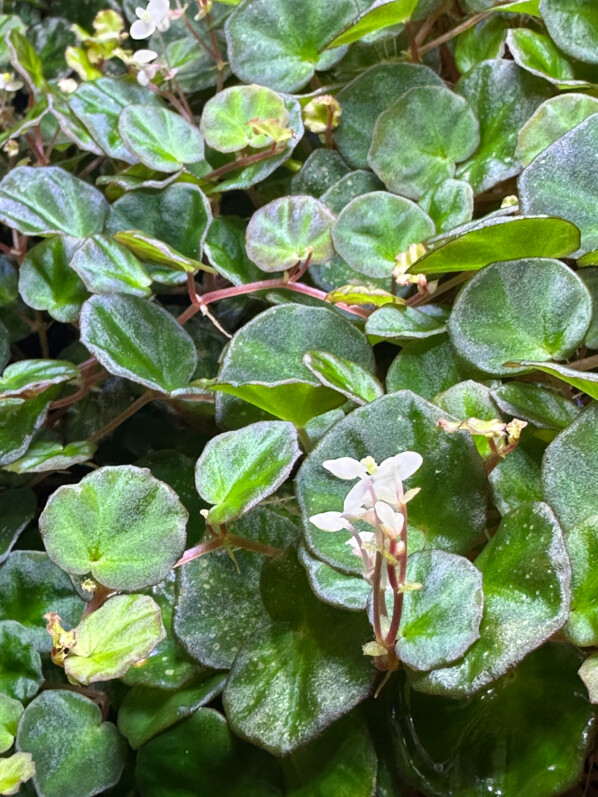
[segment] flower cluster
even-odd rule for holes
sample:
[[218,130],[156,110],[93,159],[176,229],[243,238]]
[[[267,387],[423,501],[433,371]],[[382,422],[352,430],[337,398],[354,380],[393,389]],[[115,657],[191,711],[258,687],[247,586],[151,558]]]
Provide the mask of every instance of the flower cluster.
[[170,27],[170,5],[169,0],[150,0],[146,9],[138,7],[134,10],[138,18],[132,25],[130,29],[130,35],[132,39],[139,40],[148,38],[157,31],[164,32]]
[[[361,557],[364,565],[364,577],[372,583],[377,553],[381,555],[391,567],[396,566],[399,558],[405,555],[405,540],[406,504],[420,489],[404,491],[403,482],[417,471],[423,462],[422,457],[416,452],[407,451],[384,460],[379,466],[371,456],[360,461],[347,457],[325,461],[322,465],[336,477],[345,480],[358,480],[348,493],[344,502],[343,511],[331,511],[313,515],[310,520],[318,529],[330,532],[345,530],[350,532],[352,536],[347,543],[355,555]],[[374,531],[359,531],[356,524],[360,521],[372,527]],[[408,585],[404,583],[397,585],[402,590],[409,589]]]

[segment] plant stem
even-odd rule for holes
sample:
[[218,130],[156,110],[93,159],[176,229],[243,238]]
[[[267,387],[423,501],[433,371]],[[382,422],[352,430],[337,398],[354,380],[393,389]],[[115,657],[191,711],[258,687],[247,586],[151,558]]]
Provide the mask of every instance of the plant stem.
[[477,14],[462,23],[455,28],[421,47],[419,51],[420,56],[425,54],[435,49],[441,45],[449,41],[477,24],[491,14],[493,10],[488,10]]
[[227,174],[238,169],[255,164],[274,156],[284,150],[284,146],[279,147],[275,141],[270,148],[264,151],[245,156],[222,166],[205,175],[202,179],[210,181],[214,181]]
[[283,552],[282,550],[272,546],[270,546],[227,532],[226,537],[227,542],[236,547],[249,551],[262,554],[268,556],[276,556]]
[[204,555],[222,547],[224,543],[224,537],[217,537],[201,543],[185,551],[180,559],[175,563],[173,567],[176,568]]
[[592,355],[592,356],[570,363],[566,364],[568,368],[584,371],[589,370],[595,367],[598,367],[598,355]]
[[384,646],[385,641],[381,629],[381,599],[383,599],[382,593],[380,585],[381,579],[383,559],[381,554],[378,550],[376,553],[373,580],[373,627],[376,641],[380,644]]
[[89,438],[89,442],[96,443],[103,437],[112,432],[126,420],[133,415],[145,405],[158,396],[153,390],[148,390],[140,396],[126,409]]
[[100,608],[103,604],[116,590],[109,589],[102,585],[98,584],[91,600],[87,603],[82,616],[83,618]]

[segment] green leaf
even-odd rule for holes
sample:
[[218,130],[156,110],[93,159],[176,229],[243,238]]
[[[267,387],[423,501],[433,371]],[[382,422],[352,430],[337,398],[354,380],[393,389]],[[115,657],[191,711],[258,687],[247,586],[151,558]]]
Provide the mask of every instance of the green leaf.
[[94,296],[85,303],[81,315],[81,340],[89,350],[110,373],[130,379],[151,389],[167,393],[187,386],[196,368],[197,357],[194,345],[190,337],[165,309],[136,297],[119,295],[103,296]]
[[479,21],[477,25],[468,29],[458,36],[456,40],[454,54],[456,64],[460,74],[466,74],[481,62],[486,60],[502,58],[505,52],[505,40],[509,22],[505,17],[498,15],[491,15]]
[[392,363],[387,374],[387,389],[390,394],[401,390],[410,390],[424,398],[429,399],[459,382],[463,377],[456,359],[456,354],[447,334],[443,334],[420,340],[416,340],[405,345]]
[[38,168],[27,166],[18,166],[7,174],[0,183],[0,221],[26,235],[42,235],[63,234],[83,237],[101,232],[108,208],[107,202],[98,190],[61,168],[53,166]]
[[380,397],[384,392],[378,380],[362,367],[344,358],[321,351],[308,351],[303,357],[303,363],[324,385],[337,391],[359,405],[366,404]]
[[498,530],[473,563],[483,576],[485,603],[479,638],[456,664],[415,677],[415,688],[420,691],[463,699],[470,696],[506,673],[547,640],[566,623],[569,611],[571,570],[560,526],[548,505],[540,502],[522,505],[503,518]]
[[577,84],[584,87],[586,81],[576,81],[573,67],[570,61],[561,53],[548,36],[526,28],[509,29],[507,40],[508,47],[516,63],[531,73],[547,80],[561,88]]
[[455,175],[456,164],[469,158],[479,145],[479,125],[472,109],[466,100],[446,88],[433,86],[412,88],[378,116],[368,157],[369,165],[389,190],[417,200],[437,184]]
[[0,493],[0,564],[5,560],[20,534],[35,515],[36,502],[34,493],[29,488],[7,489]]
[[[373,357],[371,349],[362,333],[352,324],[330,309],[284,304],[261,313],[240,329],[227,347],[215,388],[239,397],[284,420],[289,420],[301,427],[311,418],[339,406],[345,401],[339,393],[323,386],[303,364],[302,358],[306,351],[323,350],[352,361],[369,371],[373,371]],[[217,413],[222,406],[217,397]]]
[[209,228],[205,245],[205,253],[211,265],[223,276],[234,285],[239,285],[256,281],[263,279],[263,272],[248,258],[245,246],[245,235],[246,225],[243,220],[235,216],[221,216],[214,219]]
[[593,654],[586,659],[579,669],[579,676],[587,687],[590,702],[594,704],[598,703],[598,654]]
[[598,63],[598,55],[596,50],[598,43],[598,11],[591,0],[541,0],[540,5],[541,14],[550,35],[558,47],[566,53],[581,61],[594,64]]
[[396,646],[396,651],[400,660],[415,670],[429,670],[449,664],[461,657],[478,638],[484,603],[484,593],[482,589],[482,575],[466,558],[438,550],[414,552],[407,559],[407,581],[422,584],[422,589],[409,592],[404,596],[404,603]]
[[[475,275],[465,286],[457,298],[448,323],[451,339],[460,356],[477,368],[487,373],[506,376],[526,371],[525,366],[515,369],[505,364],[510,361],[565,359],[576,350],[583,341],[591,319],[592,311],[591,299],[581,279],[570,269],[559,261],[539,258],[493,263]],[[536,311],[542,306],[541,314]]]
[[348,284],[331,290],[325,300],[334,304],[343,303],[350,305],[363,305],[377,307],[381,307],[387,305],[392,305],[401,307],[405,305],[405,300],[385,290],[378,288],[371,288],[367,286]]
[[541,462],[545,447],[540,441],[529,435],[524,430],[518,446],[505,458],[499,462],[489,475],[489,480],[492,488],[493,500],[502,515],[506,514],[524,503],[531,501],[541,501],[543,497],[541,485]]
[[397,63],[375,64],[341,89],[336,96],[343,112],[339,126],[334,132],[334,139],[340,153],[347,162],[356,169],[369,169],[368,154],[378,116],[409,90],[418,86],[444,86],[443,81],[428,67],[417,64]]
[[[17,728],[19,720],[23,712],[23,707],[21,703],[5,694],[0,693],[0,753],[4,753],[10,749],[17,732]],[[3,794],[4,792],[0,786],[0,790]],[[0,783],[2,777],[0,774]]]
[[7,471],[20,474],[27,473],[42,473],[66,470],[77,464],[87,462],[92,459],[97,448],[95,444],[84,441],[70,443],[64,446],[61,443],[47,440],[36,440],[31,445],[24,456],[3,468]]
[[[242,646],[236,656],[223,696],[224,707],[232,729],[243,738],[277,755],[286,754],[316,738],[322,731],[365,699],[370,693],[374,671],[361,649],[368,637],[368,625],[364,615],[340,611],[324,605],[315,598],[309,589],[303,570],[294,557],[288,554],[268,562],[262,572],[262,593],[266,606],[274,621],[270,626],[257,633]],[[302,683],[300,700],[290,685]]]
[[44,679],[42,672],[40,655],[31,644],[31,638],[27,629],[19,623],[13,620],[0,621],[0,692],[22,702],[27,702],[35,696]]
[[256,129],[253,123],[259,120],[276,123],[277,130],[282,132],[289,120],[289,114],[282,96],[264,86],[252,85],[239,85],[225,89],[207,101],[203,109],[200,126],[200,130],[208,146],[220,152],[236,152],[245,148],[262,149],[276,143],[276,139]]
[[142,105],[126,105],[119,118],[118,129],[124,143],[131,153],[145,165],[157,171],[169,173],[179,171],[188,163],[196,163],[204,159],[204,142],[199,130],[178,114],[164,108]]
[[49,386],[66,382],[80,377],[79,369],[70,362],[62,360],[39,360],[22,360],[7,366],[0,378],[0,398],[18,397],[31,398],[45,391]]
[[421,487],[421,492],[409,504],[409,525],[421,531],[429,548],[435,547],[458,553],[467,553],[484,527],[485,517],[485,479],[481,460],[471,439],[463,434],[447,435],[437,427],[437,421],[446,414],[433,405],[409,391],[402,391],[381,398],[371,404],[356,410],[336,424],[307,458],[300,469],[296,480],[297,494],[304,520],[307,546],[318,558],[346,572],[361,573],[360,563],[345,544],[349,536],[348,532],[325,533],[308,522],[312,515],[331,510],[342,511],[344,499],[352,484],[334,477],[321,466],[324,461],[344,456],[360,459],[371,455],[378,463],[403,451],[416,451],[423,456],[423,465],[407,483],[408,488]]
[[113,723],[102,722],[101,711],[94,702],[80,694],[59,689],[42,692],[26,709],[19,726],[17,737],[17,749],[32,754],[36,767],[34,782],[39,797],[62,797],[72,792],[75,783],[77,797],[92,797],[118,783],[124,765],[125,745]]
[[412,339],[425,339],[446,332],[446,322],[448,315],[444,306],[429,304],[421,307],[384,307],[371,314],[366,322],[366,333],[374,344],[384,339],[396,342]]
[[322,263],[331,259],[334,253],[330,231],[335,217],[322,202],[308,195],[282,197],[257,210],[252,217],[247,227],[246,236],[247,256],[263,271],[270,272],[286,270],[308,259],[310,264]]
[[140,105],[161,107],[162,103],[151,91],[127,80],[104,77],[97,80],[83,82],[69,98],[69,104],[72,110],[102,149],[111,158],[129,163],[137,163],[138,159],[126,146],[118,128],[120,113],[126,108],[132,105]]
[[511,366],[519,368],[519,370],[539,370],[559,379],[591,397],[598,400],[598,374],[593,372],[584,372],[555,363],[544,363],[524,360],[520,362],[513,362]]
[[525,420],[541,428],[560,430],[564,429],[574,421],[581,411],[579,407],[571,401],[548,387],[534,384],[512,381],[492,391],[492,398],[502,412],[510,416]]
[[[350,201],[358,196],[378,190],[383,188],[381,181],[369,171],[361,170],[346,173],[330,186],[321,196],[322,201],[331,209],[333,213],[338,214]],[[317,150],[314,152],[328,151],[330,150]]]
[[118,710],[118,728],[132,748],[136,750],[163,731],[192,715],[202,706],[210,702],[222,692],[226,678],[226,674],[215,674],[201,680],[198,679],[176,691],[153,689],[139,686],[132,689],[127,693]]
[[13,305],[18,298],[18,267],[15,261],[6,256],[0,256],[0,307],[7,307]]
[[41,653],[50,652],[52,645],[51,639],[46,629],[44,615],[51,611],[56,611],[67,625],[74,626],[79,622],[85,604],[77,594],[69,577],[42,552],[17,550],[13,552],[0,569],[0,621],[15,620],[27,629],[28,639],[35,649]]
[[50,558],[63,569],[72,574],[83,575],[89,573],[107,588],[121,590],[136,590],[156,584],[166,576],[184,549],[187,513],[172,489],[152,476],[148,470],[126,465],[100,468],[82,479],[78,485],[63,485],[50,498],[40,518],[40,531]]
[[519,173],[522,165],[515,158],[518,132],[540,104],[552,94],[552,87],[545,81],[525,71],[509,60],[483,61],[457,83],[456,89],[469,103],[478,118],[480,127],[480,140],[478,148],[471,158],[461,165],[457,171],[459,178],[470,182],[476,195]]
[[438,240],[437,246],[421,258],[410,268],[409,272],[431,274],[453,272],[457,263],[460,271],[478,270],[496,261],[498,253],[503,260],[514,260],[527,257],[564,257],[573,253],[579,247],[579,232],[573,224],[556,217],[515,217],[511,218],[492,218],[473,222],[465,228]]
[[351,795],[351,797],[370,797],[374,792],[378,762],[372,741],[359,713],[353,713],[334,725],[321,736],[309,745],[296,751],[282,760],[288,797],[339,797],[339,795]]
[[19,31],[25,34],[27,27],[17,14],[0,14],[0,64],[4,65],[9,62],[9,51],[7,39],[7,34],[14,29]]
[[57,388],[52,387],[31,399],[15,398],[0,399],[0,466],[5,466],[21,458],[27,451],[35,434],[45,421],[51,400],[55,398]]
[[598,99],[584,94],[568,93],[551,98],[542,103],[522,128],[519,133],[516,156],[525,167],[540,153],[591,115],[598,112]]
[[428,213],[435,225],[438,233],[445,233],[460,225],[467,223],[472,219],[474,204],[473,191],[469,183],[460,180],[448,179],[423,196],[419,205]]
[[571,612],[566,629],[567,634],[573,643],[579,646],[595,646],[598,641],[598,602],[594,562],[598,545],[598,516],[596,512],[598,461],[597,430],[598,408],[594,402],[570,427],[561,432],[547,448],[542,467],[542,482],[545,499],[551,505],[563,528],[572,569],[572,589]]
[[160,608],[151,597],[144,595],[119,595],[109,599],[99,608],[85,617],[73,631],[76,643],[69,651],[64,662],[64,669],[71,682],[85,684],[123,677],[131,665],[146,657],[167,634],[162,624]]
[[[579,782],[587,753],[588,733],[594,721],[594,713],[581,689],[577,672],[580,662],[579,654],[569,646],[550,643],[531,655],[514,670],[495,684],[466,701],[456,701],[410,692],[401,706],[397,706],[397,742],[401,768],[418,787],[431,794],[474,797],[495,793],[511,797],[527,794],[537,797],[557,797]],[[498,750],[513,751],[507,760]]]
[[317,69],[328,69],[344,54],[344,50],[320,54],[337,34],[350,25],[368,3],[349,0],[329,0],[325,7],[306,0],[297,0],[291,8],[282,0],[250,0],[239,5],[228,18],[225,28],[230,65],[234,74],[245,83],[259,83],[282,92],[295,92],[309,82]]
[[9,757],[0,759],[0,794],[5,795],[12,795],[17,793],[20,789],[21,785],[31,779],[35,773],[35,765],[30,754],[26,753],[15,753]]
[[[433,403],[459,420],[464,421],[470,418],[477,418],[488,422],[499,417],[499,412],[490,395],[490,390],[487,386],[471,380],[466,380],[450,387],[433,398]],[[491,456],[492,452],[488,441],[483,435],[473,435],[474,442],[481,456],[485,458]]]
[[435,225],[428,215],[410,200],[381,191],[364,194],[350,201],[341,212],[332,229],[332,235],[335,249],[353,269],[359,273],[376,278],[390,277],[397,264],[398,256],[407,251],[410,245],[418,243],[434,234]]
[[87,239],[77,251],[70,263],[71,268],[77,273],[90,292],[102,294],[123,293],[143,297],[151,295],[151,279],[147,274],[142,265],[128,250],[105,235],[96,235]]
[[84,284],[70,267],[71,261],[81,243],[79,239],[62,236],[50,238],[34,246],[27,254],[19,270],[19,292],[26,304],[36,310],[46,311],[56,320],[65,323],[78,321],[81,306],[88,295]]
[[598,118],[595,114],[590,116],[546,148],[539,157],[532,161],[523,172],[519,181],[519,191],[522,214],[538,214],[555,215],[576,225],[581,233],[581,244],[578,254],[584,254],[598,248],[598,223],[591,209],[596,202],[597,192],[596,174],[592,155],[598,142]]
[[225,794],[229,797],[263,797],[268,794],[277,797],[282,793],[276,785],[280,778],[277,763],[272,757],[240,741],[229,729],[223,716],[213,709],[201,708],[190,717],[166,732],[151,740],[141,748],[137,757],[136,778],[140,794],[144,797],[191,797],[198,794],[199,787],[205,795]]
[[364,610],[373,589],[362,577],[344,573],[311,555],[303,545],[298,549],[298,558],[306,571],[310,586],[315,595],[325,603],[335,607],[356,610]]
[[417,5],[418,0],[379,0],[360,16],[359,20],[328,44],[327,49],[353,43],[366,36],[392,26],[408,21]]
[[196,465],[196,487],[201,497],[213,506],[207,517],[207,522],[213,525],[224,523],[238,518],[266,497],[276,491],[289,475],[300,454],[296,431],[291,423],[274,421],[256,423],[241,429],[221,434],[210,440],[204,449]]
[[317,148],[311,152],[299,170],[293,177],[291,181],[292,194],[308,194],[314,197],[319,198],[340,179],[350,173],[350,169],[337,151],[325,148]]
[[[239,647],[267,624],[268,617],[259,592],[260,575],[264,561],[264,555],[239,549],[232,550],[218,551],[191,561],[178,569],[173,628],[175,636],[188,654],[203,665],[217,669],[228,669],[232,664]],[[290,520],[271,510],[259,507],[228,527],[230,532],[269,547],[284,547],[293,541],[297,530]]]
[[11,66],[22,76],[32,93],[39,91],[43,91],[47,86],[43,71],[43,64],[33,44],[24,33],[17,29],[12,29],[5,39],[9,50]]
[[[197,260],[185,257],[167,244],[136,231],[123,231],[114,234],[114,240],[132,253],[128,256],[134,260],[138,257],[143,260],[170,268],[183,273],[193,273],[200,269],[214,273],[214,271]],[[134,291],[126,291],[130,294]]]
[[588,332],[584,341],[585,346],[591,349],[598,349],[598,268],[586,268],[581,271],[579,275],[591,294],[593,303],[593,311],[592,320]]

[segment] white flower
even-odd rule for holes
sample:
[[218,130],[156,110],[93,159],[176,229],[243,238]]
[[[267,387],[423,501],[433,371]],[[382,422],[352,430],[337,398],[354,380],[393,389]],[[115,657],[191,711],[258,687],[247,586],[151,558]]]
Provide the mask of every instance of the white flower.
[[329,532],[339,531],[343,529],[351,531],[352,527],[348,520],[344,517],[343,513],[336,511],[331,511],[322,513],[310,517],[310,522],[321,530]]
[[78,86],[77,81],[72,78],[63,78],[58,81],[58,87],[63,93],[70,94],[77,90]]
[[160,70],[160,63],[150,63],[157,58],[157,53],[149,49],[142,49],[135,52],[131,60],[134,65],[138,67],[137,82],[143,86],[147,86],[153,79]]
[[150,0],[146,9],[136,8],[135,13],[140,18],[132,24],[130,31],[131,38],[138,40],[148,38],[157,30],[161,32],[168,30],[170,23],[169,13],[170,11],[170,5],[169,0]]
[[386,459],[378,466],[372,458],[368,457],[360,461],[347,457],[325,461],[322,465],[337,477],[344,479],[360,479],[345,497],[344,514],[357,514],[360,507],[372,508],[376,500],[381,500],[393,506],[398,506],[403,496],[402,482],[418,470],[424,460],[417,452],[407,451]]
[[404,525],[404,518],[402,513],[396,511],[386,503],[382,501],[377,501],[374,508],[383,530],[386,535],[392,539],[396,539],[400,534]]
[[21,80],[15,77],[14,73],[9,72],[0,73],[0,90],[3,90],[7,92],[15,92],[22,88],[24,84]]

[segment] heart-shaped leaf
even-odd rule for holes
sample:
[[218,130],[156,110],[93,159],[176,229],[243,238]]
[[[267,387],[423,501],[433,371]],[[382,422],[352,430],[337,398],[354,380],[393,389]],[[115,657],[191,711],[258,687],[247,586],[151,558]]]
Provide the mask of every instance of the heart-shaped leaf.
[[475,560],[475,566],[482,573],[485,599],[480,637],[467,651],[462,659],[451,666],[415,677],[415,688],[420,691],[460,698],[468,697],[494,681],[519,663],[528,653],[541,645],[566,623],[569,611],[571,570],[560,526],[549,507],[545,503],[524,504],[503,518],[498,531]]
[[17,737],[17,749],[32,754],[36,767],[34,782],[39,797],[61,797],[72,792],[75,783],[78,797],[92,797],[117,783],[121,775],[125,759],[125,743],[119,736],[117,729],[112,723],[103,722],[99,707],[87,697],[73,692],[58,689],[43,692],[26,709],[19,726]]
[[40,531],[50,558],[67,572],[80,575],[89,573],[107,588],[122,590],[135,590],[156,584],[163,579],[180,556],[184,547],[187,513],[172,489],[152,476],[148,470],[126,465],[100,468],[82,479],[78,485],[63,485],[50,498],[40,518]]
[[199,130],[178,114],[164,108],[141,105],[127,105],[120,115],[118,129],[124,143],[131,153],[145,165],[157,171],[169,173],[181,170],[185,164],[202,161],[204,157],[204,142]]
[[215,525],[227,522],[238,518],[266,497],[276,491],[287,478],[300,454],[296,431],[292,424],[274,421],[252,424],[241,429],[221,434],[209,441],[196,465],[196,486],[201,498],[214,505],[207,516],[208,523]]
[[[457,351],[465,360],[484,372],[499,375],[508,375],[524,372],[526,367],[516,369],[504,364],[511,361],[565,359],[582,343],[590,323],[592,312],[591,298],[584,284],[574,272],[559,261],[547,259],[529,259],[493,263],[474,276],[461,291],[451,313],[448,324],[451,340]],[[543,309],[541,315],[533,310],[541,305]]]

